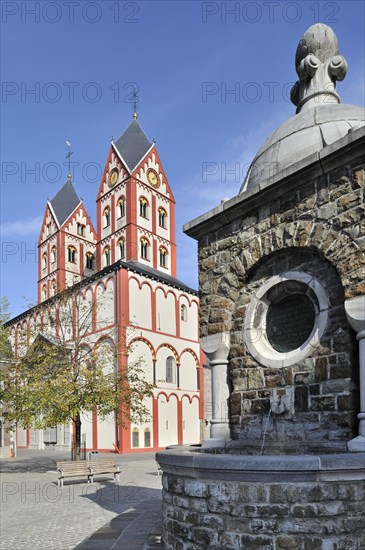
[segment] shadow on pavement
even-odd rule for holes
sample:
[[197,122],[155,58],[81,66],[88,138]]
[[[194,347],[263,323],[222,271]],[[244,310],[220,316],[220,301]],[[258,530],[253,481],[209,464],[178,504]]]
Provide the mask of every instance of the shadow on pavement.
[[70,460],[70,454],[66,455],[58,456],[53,457],[49,455],[45,456],[39,456],[39,455],[27,457],[19,456],[12,459],[0,460],[0,473],[25,473],[29,472],[36,473],[44,473],[51,470],[56,471],[56,461]]
[[[70,452],[53,450],[20,449],[17,457],[13,459],[0,459],[0,469],[3,474],[30,474],[29,483],[24,476],[20,482],[26,490],[34,491],[37,486],[41,497],[34,511],[41,508],[48,493],[55,502],[54,506],[59,506],[59,514],[74,525],[73,505],[77,516],[77,502],[84,502],[85,506],[80,506],[80,517],[86,518],[89,523],[95,518],[95,531],[75,547],[79,550],[143,550],[161,549],[160,541],[161,525],[161,479],[158,475],[154,452],[131,455],[99,454],[99,458],[113,458],[120,465],[121,478],[119,483],[115,483],[110,476],[98,476],[93,484],[87,484],[83,479],[73,478],[66,481],[63,489],[57,487],[56,474],[49,483],[47,477],[33,478],[31,474],[56,473],[56,462],[70,459]],[[14,480],[10,477],[7,482],[12,489],[18,481],[15,475]],[[17,495],[8,497],[20,499],[21,492],[18,487]],[[55,485],[56,495],[49,489],[49,485]],[[10,522],[8,537],[12,536]],[[99,520],[105,516],[105,524]],[[98,507],[103,511],[98,514]],[[14,540],[20,540],[16,536]]]
[[103,508],[118,514],[75,548],[75,550],[92,550],[147,549],[161,548],[160,540],[161,526],[161,490],[140,486],[135,483],[119,484],[107,481],[100,482],[95,492],[88,494],[83,494],[82,498],[89,499]]

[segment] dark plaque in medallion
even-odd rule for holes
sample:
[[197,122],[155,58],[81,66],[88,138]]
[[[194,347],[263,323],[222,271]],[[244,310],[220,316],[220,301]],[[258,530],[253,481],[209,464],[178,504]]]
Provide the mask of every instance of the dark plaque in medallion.
[[276,350],[283,353],[292,351],[300,347],[309,337],[313,329],[315,320],[315,308],[313,302],[307,295],[301,294],[293,294],[282,298],[271,303],[268,309],[266,321],[266,329],[267,337],[272,347]]

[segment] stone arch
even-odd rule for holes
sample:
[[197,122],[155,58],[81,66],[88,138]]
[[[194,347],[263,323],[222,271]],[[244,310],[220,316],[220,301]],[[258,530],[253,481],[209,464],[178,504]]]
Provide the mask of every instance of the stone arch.
[[178,354],[175,348],[170,344],[166,342],[165,342],[161,344],[160,344],[156,350],[156,356],[158,352],[158,351],[163,348],[168,348],[172,353],[175,359],[177,364],[180,364],[180,359]]
[[[340,274],[336,265],[327,258],[322,251],[314,247],[289,247],[279,249],[259,258],[246,272],[234,310],[234,317],[237,318],[237,313],[244,304],[247,304],[248,299],[252,294],[252,285],[257,286],[259,282],[264,280],[271,275],[278,275],[282,272],[293,270],[300,270],[311,273],[319,278],[328,288],[330,293],[332,287],[336,284],[337,292],[341,292],[341,296],[330,298],[330,303],[334,304],[345,299],[345,288]],[[315,274],[316,269],[323,270],[320,274]]]
[[198,387],[198,375],[197,370],[199,367],[199,361],[194,351],[189,348],[185,348],[181,354],[180,357],[179,380],[181,389],[186,390],[197,391]]
[[188,353],[192,355],[196,365],[196,367],[199,367],[200,365],[199,360],[195,352],[190,348],[184,348],[184,349],[180,354],[180,360],[181,362],[182,355],[186,353]]
[[210,277],[203,285],[210,289],[208,293],[204,288],[201,304],[202,335],[209,334],[230,331],[234,322],[233,312],[236,318],[237,302],[241,296],[241,288],[247,281],[256,265],[266,261],[271,255],[283,252],[287,254],[299,249],[305,251],[315,252],[336,269],[344,289],[345,297],[350,297],[359,293],[364,289],[364,283],[359,281],[360,276],[351,278],[350,273],[358,272],[365,265],[365,255],[352,236],[346,229],[345,222],[338,217],[330,220],[319,220],[317,216],[311,220],[298,220],[273,224],[265,231],[259,233],[249,240],[242,241],[239,233],[226,239],[224,248],[213,242],[210,248],[210,253],[215,254],[214,258],[209,256],[201,261],[202,268],[208,271]]
[[348,349],[352,348],[352,342],[344,308],[345,292],[345,286],[336,265],[327,258],[322,251],[314,247],[287,247],[261,257],[245,274],[240,293],[234,309],[231,328],[234,343],[231,349],[230,360],[231,373],[235,378],[235,371],[242,363],[241,357],[250,355],[243,337],[243,327],[246,321],[246,315],[254,295],[269,278],[284,273],[298,271],[312,275],[324,288],[328,299],[329,307],[329,318],[321,340],[322,354],[327,355],[331,354],[333,333],[337,330],[341,330],[343,339],[347,340]]
[[151,352],[152,358],[154,361],[156,358],[156,353],[153,346],[149,340],[141,336],[140,336],[133,338],[130,342],[128,346],[129,348],[133,348],[133,344],[140,341],[145,343],[147,345]]
[[158,285],[157,287],[156,285],[155,292],[158,290],[161,290],[164,296],[164,298],[167,298],[168,294],[172,294],[176,300],[178,299],[177,296],[176,291],[175,291],[171,289],[165,289],[162,285]]
[[100,336],[95,343],[94,347],[97,348],[98,348],[103,345],[110,345],[113,350],[116,350],[116,344],[112,337],[108,335],[104,335]]
[[330,263],[335,265],[344,283],[345,291],[349,288],[351,283],[345,279],[347,274],[364,266],[364,253],[355,242],[353,237],[346,230],[346,229],[337,216],[334,221],[320,221],[316,218],[309,220],[298,220],[287,222],[281,222],[262,233],[255,235],[250,241],[243,243],[238,236],[235,247],[241,270],[247,274],[258,261],[276,252],[293,248],[314,249],[323,255]]
[[112,338],[107,335],[103,335],[96,341],[93,347],[92,351],[96,360],[105,373],[108,374],[117,370],[117,349],[116,344]]
[[[170,387],[177,387],[178,377],[178,370],[180,366],[178,353],[174,347],[168,343],[162,343],[156,350],[156,376],[157,384],[163,383],[164,384],[166,383],[170,384]],[[168,376],[171,376],[172,378],[168,380]],[[170,361],[169,357],[173,359]],[[169,363],[167,362],[169,359]]]
[[148,339],[141,337],[136,337],[131,343],[128,348],[128,365],[130,366],[134,365],[143,370],[144,376],[149,383],[153,383],[154,377],[154,370],[153,365],[155,361],[155,351],[153,346]]

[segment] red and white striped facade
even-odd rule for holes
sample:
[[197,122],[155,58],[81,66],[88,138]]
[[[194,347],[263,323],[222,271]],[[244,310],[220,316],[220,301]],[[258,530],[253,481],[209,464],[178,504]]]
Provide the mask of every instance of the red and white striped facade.
[[[47,204],[39,241],[38,293],[39,305],[18,316],[8,323],[9,334],[17,356],[25,352],[19,348],[20,332],[30,329],[29,333],[57,331],[57,326],[50,327],[49,314],[56,318],[57,299],[52,296],[80,281],[85,304],[99,303],[103,306],[97,308],[90,335],[90,343],[101,342],[100,346],[115,346],[116,337],[131,344],[129,355],[117,359],[126,364],[115,365],[121,369],[130,361],[139,361],[144,370],[146,379],[155,385],[153,396],[147,401],[152,418],[143,425],[130,425],[125,428],[116,425],[113,418],[102,420],[93,415],[83,415],[81,432],[86,438],[86,448],[112,452],[117,447],[122,452],[160,449],[172,444],[200,443],[203,414],[203,358],[199,343],[199,303],[197,293],[176,279],[175,201],[153,142],[133,168],[124,158],[119,148],[112,142],[97,197],[97,231],[93,226],[91,220],[69,181],[54,199]],[[72,435],[68,426],[58,426],[52,431],[18,430],[18,445],[43,448],[48,442],[64,448],[70,445]],[[143,132],[135,119],[131,125],[133,131]]]

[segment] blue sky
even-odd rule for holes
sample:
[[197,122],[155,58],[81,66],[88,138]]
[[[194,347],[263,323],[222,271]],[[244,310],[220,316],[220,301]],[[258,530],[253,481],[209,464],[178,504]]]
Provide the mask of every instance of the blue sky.
[[250,161],[266,137],[296,111],[288,99],[291,85],[296,79],[294,60],[296,47],[304,31],[317,21],[330,25],[338,36],[341,54],[346,57],[349,67],[347,77],[339,86],[342,103],[364,104],[364,5],[362,1],[242,2],[159,1],[38,1],[17,2],[4,0],[1,4],[2,46],[1,50],[2,114],[1,147],[2,168],[1,197],[2,263],[1,294],[9,297],[11,314],[16,315],[36,301],[37,276],[36,245],[47,198],[52,198],[66,180],[66,139],[72,142],[75,187],[95,223],[95,200],[111,137],[118,138],[132,119],[132,91],[139,89],[139,121],[149,139],[154,138],[177,202],[178,277],[191,286],[197,287],[196,242],[181,233],[183,224],[214,207],[224,198],[237,194]]

